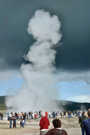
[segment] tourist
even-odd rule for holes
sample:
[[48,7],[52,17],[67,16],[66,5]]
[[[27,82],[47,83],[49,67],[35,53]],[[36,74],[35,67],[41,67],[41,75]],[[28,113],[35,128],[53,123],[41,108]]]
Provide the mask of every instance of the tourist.
[[13,113],[12,117],[13,123],[13,128],[16,128],[16,117],[14,113]]
[[48,128],[50,124],[48,117],[48,114],[46,113],[42,113],[42,116],[39,124],[40,128],[40,135],[42,135],[43,130],[46,130],[44,131],[48,130]]
[[87,120],[84,120],[83,123],[85,131],[86,131],[86,135],[90,135],[90,109],[88,109],[88,113],[87,111],[88,116]]
[[8,119],[9,121],[9,128],[12,128],[12,113],[9,113]]
[[61,128],[61,121],[58,119],[54,119],[52,123],[53,123],[54,128],[49,130],[45,135],[68,135],[66,131],[62,129]]
[[24,120],[25,119],[21,118],[20,123],[20,128],[23,127],[24,129]]
[[86,120],[85,112],[82,112],[82,114],[79,118],[79,122],[81,129],[82,135],[85,135],[85,131],[83,123],[84,120]]

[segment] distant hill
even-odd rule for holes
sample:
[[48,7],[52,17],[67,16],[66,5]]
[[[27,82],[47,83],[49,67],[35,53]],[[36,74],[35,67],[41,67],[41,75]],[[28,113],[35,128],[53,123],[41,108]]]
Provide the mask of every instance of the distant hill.
[[6,109],[5,100],[5,96],[0,96],[0,110],[5,110]]
[[81,103],[69,101],[58,101],[60,100],[56,101],[59,108],[62,106],[65,110],[70,111],[83,110],[83,111],[88,109],[89,107],[90,109],[90,103]]
[[0,96],[0,104],[5,104],[5,96]]
[[[69,101],[57,100],[56,102],[59,108],[61,108],[61,107],[68,111],[82,110],[86,110],[84,109],[88,110],[86,109],[90,108],[90,103],[80,103]],[[0,96],[0,110],[2,110],[6,109],[5,100],[5,96]]]

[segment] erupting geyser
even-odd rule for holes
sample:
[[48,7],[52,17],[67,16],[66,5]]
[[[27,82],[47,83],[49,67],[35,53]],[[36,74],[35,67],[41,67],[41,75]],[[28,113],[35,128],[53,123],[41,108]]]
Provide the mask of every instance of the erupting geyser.
[[57,93],[55,87],[54,87],[57,81],[55,73],[55,68],[53,64],[54,64],[55,60],[56,51],[53,49],[56,44],[60,41],[62,36],[60,32],[61,24],[57,16],[55,15],[50,15],[50,13],[43,10],[40,10],[36,11],[34,16],[30,19],[28,26],[28,33],[32,35],[36,41],[29,50],[25,58],[26,59],[32,63],[33,64],[22,64],[21,67],[21,72],[25,82],[22,88],[14,97],[10,98],[8,98],[6,103],[8,107],[12,107],[13,109],[13,111],[27,111],[34,110],[32,111],[39,110],[52,110],[56,108],[56,106],[53,101],[57,96]]

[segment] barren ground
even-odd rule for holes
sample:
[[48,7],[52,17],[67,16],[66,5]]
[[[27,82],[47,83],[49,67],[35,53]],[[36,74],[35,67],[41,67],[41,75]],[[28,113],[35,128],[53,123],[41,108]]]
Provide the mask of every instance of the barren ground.
[[[15,129],[9,129],[9,122],[5,120],[1,121],[0,122],[0,135],[39,135],[39,125],[38,127],[39,123],[39,120],[31,120],[30,122],[30,120],[26,122],[25,128],[20,128],[18,120],[17,123],[17,128]],[[67,118],[63,118],[61,119],[62,123],[62,128],[66,130],[68,134],[69,135],[81,135],[81,131],[78,123],[78,119],[77,118],[73,118],[69,119]],[[52,123],[50,127],[51,129],[52,127]],[[51,119],[50,121],[52,121]]]

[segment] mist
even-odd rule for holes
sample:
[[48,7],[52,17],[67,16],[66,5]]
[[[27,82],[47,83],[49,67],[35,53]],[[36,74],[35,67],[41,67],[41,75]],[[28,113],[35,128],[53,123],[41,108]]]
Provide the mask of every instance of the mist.
[[56,47],[62,36],[60,31],[61,25],[61,23],[59,19],[56,15],[52,15],[48,12],[43,10],[37,10],[34,15],[29,21],[27,31],[29,35],[32,35],[35,40],[35,43],[30,47],[26,56],[25,55],[25,60],[27,60],[31,63],[27,64],[22,64],[20,69],[22,76],[24,79],[24,83],[21,90],[17,93],[16,92],[16,96],[7,98],[6,102],[7,106],[12,108],[13,111],[27,111],[34,110],[32,111],[39,110],[54,110],[58,108],[54,100],[57,99],[57,95],[58,95],[55,85],[57,82],[57,78],[55,72],[56,70],[54,66],[56,53],[54,47]]

